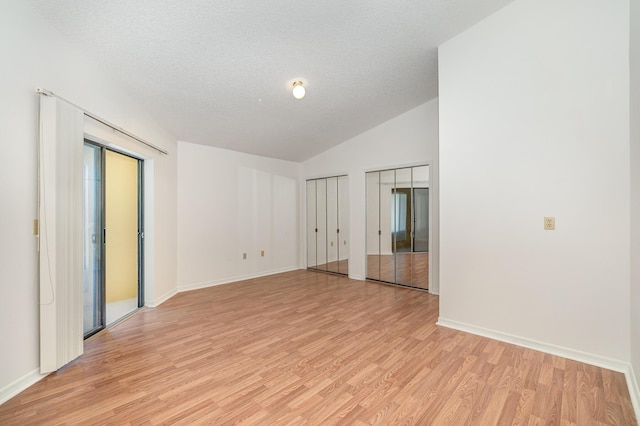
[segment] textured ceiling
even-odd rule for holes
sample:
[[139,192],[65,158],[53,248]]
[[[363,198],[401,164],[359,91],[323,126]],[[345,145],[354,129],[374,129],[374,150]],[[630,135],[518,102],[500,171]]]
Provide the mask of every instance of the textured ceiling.
[[[294,0],[29,0],[61,33],[69,37],[87,55],[93,58],[126,89],[179,140],[296,161],[307,159],[437,96],[437,46],[513,0],[350,0],[301,1]],[[294,80],[302,80],[307,90],[307,96],[300,102],[291,96],[291,86]]]

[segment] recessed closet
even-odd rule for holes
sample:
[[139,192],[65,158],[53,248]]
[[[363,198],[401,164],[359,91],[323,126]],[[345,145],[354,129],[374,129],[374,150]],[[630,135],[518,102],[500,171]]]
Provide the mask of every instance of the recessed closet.
[[344,175],[325,178],[311,179],[306,181],[307,243],[307,268],[322,271],[348,275],[349,242],[348,185],[348,177]]
[[429,251],[429,165],[370,172],[366,173],[366,236],[367,262],[366,275],[367,279],[424,289],[428,289]]

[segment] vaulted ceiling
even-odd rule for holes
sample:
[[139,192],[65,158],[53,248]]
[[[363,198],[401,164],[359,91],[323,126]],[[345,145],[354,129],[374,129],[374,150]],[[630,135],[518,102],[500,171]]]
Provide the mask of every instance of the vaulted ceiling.
[[[326,0],[320,1],[278,0],[28,0],[51,24],[110,74],[179,140],[272,157],[298,161],[311,157],[437,96],[437,46],[514,0]],[[304,100],[293,99],[290,88],[295,80],[303,81],[307,91]]]

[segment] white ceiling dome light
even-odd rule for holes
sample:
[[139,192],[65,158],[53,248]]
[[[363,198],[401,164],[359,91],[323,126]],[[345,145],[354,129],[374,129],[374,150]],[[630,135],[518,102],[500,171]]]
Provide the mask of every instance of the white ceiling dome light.
[[293,90],[292,92],[294,97],[299,100],[303,98],[305,96],[305,92],[306,92],[304,87],[302,81],[295,81],[293,84]]

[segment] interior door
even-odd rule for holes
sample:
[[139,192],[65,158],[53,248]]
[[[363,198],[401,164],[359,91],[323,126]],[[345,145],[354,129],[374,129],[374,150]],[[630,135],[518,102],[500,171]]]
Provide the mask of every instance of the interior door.
[[380,181],[379,186],[380,190],[379,211],[380,257],[379,255],[380,271],[380,280],[392,283],[396,283],[395,242],[395,226],[393,213],[396,207],[393,195],[395,190],[395,170],[380,171]]
[[413,168],[413,234],[412,279],[412,285],[419,288],[428,289],[429,253],[429,166],[422,166]]
[[317,258],[317,268],[324,271],[327,271],[327,184],[326,179],[318,179],[316,182],[316,222],[318,231],[317,234],[317,244],[316,248]]
[[427,165],[366,173],[366,278],[395,284],[428,289],[429,257],[429,166]]
[[316,212],[316,180],[308,180],[306,184],[307,204],[306,213],[307,211],[307,268],[316,268],[317,264],[317,235]]
[[380,231],[380,172],[372,172],[366,173],[366,252],[367,268],[366,277],[375,280],[380,280],[380,242],[381,238]]
[[326,178],[326,183],[327,197],[326,196],[327,213],[327,271],[336,273],[339,272],[338,261],[338,245],[339,241],[338,230],[338,178],[336,177]]
[[349,193],[348,176],[338,176],[338,226],[339,230],[338,235],[338,255],[339,261],[338,272],[343,274],[348,275],[349,251],[349,246],[348,242],[349,236]]
[[392,210],[393,238],[393,249],[395,269],[395,283],[410,286],[412,285],[412,198],[412,168],[395,169],[395,185],[393,193]]

